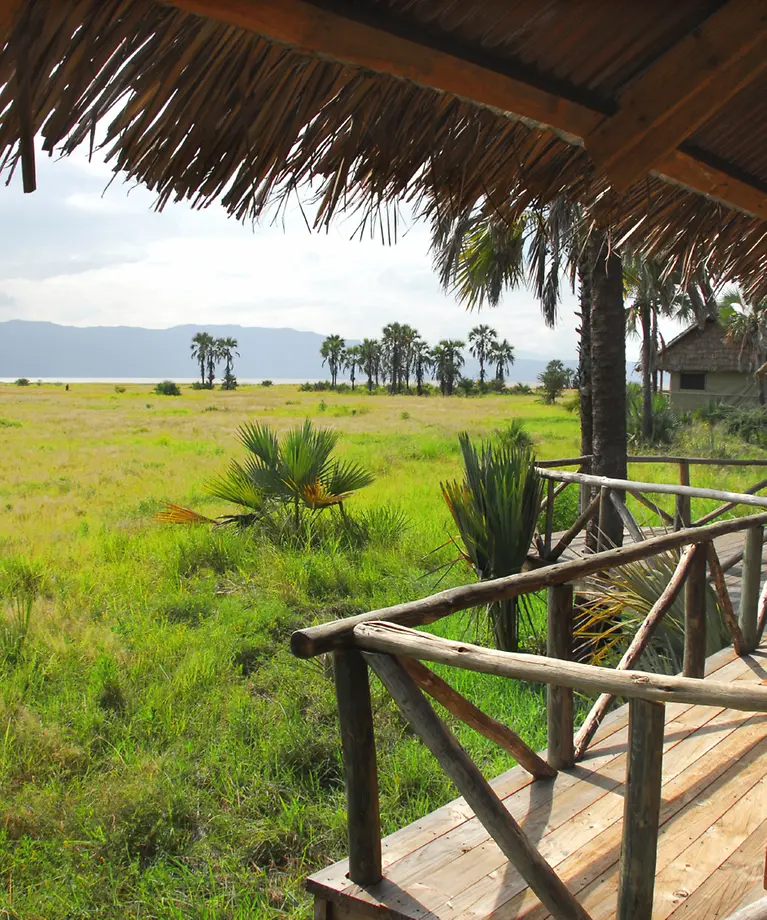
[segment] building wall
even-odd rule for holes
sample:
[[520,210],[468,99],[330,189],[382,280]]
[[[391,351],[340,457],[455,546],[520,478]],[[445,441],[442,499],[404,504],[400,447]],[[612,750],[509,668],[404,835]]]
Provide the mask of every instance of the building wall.
[[672,407],[681,412],[691,411],[706,405],[713,400],[731,403],[744,407],[758,406],[757,390],[753,375],[739,372],[706,372],[705,390],[680,390],[680,372],[673,371],[670,375],[670,395]]

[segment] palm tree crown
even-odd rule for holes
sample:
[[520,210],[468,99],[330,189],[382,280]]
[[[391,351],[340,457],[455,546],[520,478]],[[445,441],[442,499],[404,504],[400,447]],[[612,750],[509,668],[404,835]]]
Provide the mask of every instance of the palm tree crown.
[[205,384],[205,373],[211,353],[215,351],[215,341],[209,333],[203,332],[199,332],[193,337],[191,347],[192,358],[199,362],[201,377],[201,382],[204,387]]

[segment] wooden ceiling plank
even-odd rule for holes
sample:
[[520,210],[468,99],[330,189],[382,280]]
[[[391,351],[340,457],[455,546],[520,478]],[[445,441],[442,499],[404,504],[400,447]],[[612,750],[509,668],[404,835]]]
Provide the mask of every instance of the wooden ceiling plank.
[[0,40],[3,40],[9,33],[19,10],[23,4],[24,0],[0,0]]
[[641,144],[630,149],[607,169],[611,183],[619,191],[624,191],[668,153],[673,151],[741,89],[767,68],[767,34],[747,54],[736,61],[722,74],[722,81],[711,82],[705,90],[690,100],[684,111],[684,117],[674,115],[657,125],[655,129],[643,137]]
[[[341,62],[389,74],[527,119],[569,136],[577,143],[590,135],[605,118],[605,114],[474,63],[343,17],[300,0],[160,0],[167,4],[201,16],[249,30],[270,39]],[[767,195],[762,191],[728,175],[725,171],[702,164],[691,155],[674,150],[660,158],[655,165],[655,172],[671,181],[717,200],[728,206],[767,220]]]
[[619,97],[619,112],[605,120],[586,139],[586,146],[597,165],[604,170],[618,191],[623,191],[650,169],[663,156],[675,148],[740,90],[767,67],[767,4],[759,0],[729,0],[696,30],[675,45],[653,65]]

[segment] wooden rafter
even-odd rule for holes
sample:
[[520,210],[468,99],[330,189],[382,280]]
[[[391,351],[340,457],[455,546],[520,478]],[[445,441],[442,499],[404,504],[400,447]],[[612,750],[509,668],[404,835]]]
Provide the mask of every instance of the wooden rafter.
[[23,0],[0,0],[0,39],[8,34],[18,11],[22,7]]
[[672,151],[739,91],[767,67],[767,4],[729,0],[697,29],[671,48],[619,97],[619,111],[604,122],[586,138],[586,146],[598,166],[604,170],[617,190],[624,191]]
[[[553,129],[577,144],[592,135],[609,114],[575,100],[566,98],[538,85],[437,48],[389,32],[379,24],[369,25],[301,0],[161,0],[168,4],[202,16],[250,30],[270,39],[342,62],[389,74],[481,104],[495,108]],[[767,220],[767,194],[761,189],[731,175],[724,169],[701,163],[693,155],[674,149],[654,162],[654,173],[733,208]]]

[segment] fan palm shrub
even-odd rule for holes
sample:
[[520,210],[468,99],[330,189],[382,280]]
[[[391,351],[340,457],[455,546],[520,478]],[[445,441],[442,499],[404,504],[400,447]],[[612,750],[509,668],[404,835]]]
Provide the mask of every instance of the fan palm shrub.
[[210,482],[207,487],[209,494],[249,509],[245,516],[262,513],[266,509],[282,506],[290,508],[296,529],[300,527],[304,515],[335,507],[343,511],[343,502],[354,492],[372,483],[374,476],[354,462],[335,460],[333,453],[338,441],[338,433],[331,429],[317,428],[307,419],[303,424],[288,431],[280,438],[267,424],[247,423],[238,430],[238,437],[248,453],[243,461],[232,461],[226,473]]
[[247,423],[238,430],[239,439],[246,451],[244,460],[233,460],[226,471],[206,484],[206,491],[212,496],[239,506],[243,511],[212,520],[187,509],[168,503],[156,517],[160,522],[193,524],[198,523],[233,524],[243,527],[259,524],[276,539],[297,537],[311,542],[315,519],[324,510],[337,508],[342,519],[340,530],[351,532],[354,528],[345,515],[343,502],[356,491],[372,483],[374,476],[355,462],[337,460],[333,455],[339,435],[333,429],[316,428],[307,420],[279,437],[267,424]]
[[[495,441],[485,442],[475,448],[466,432],[459,436],[464,469],[463,480],[441,483],[443,495],[460,535],[462,552],[480,580],[485,580],[515,574],[521,571],[534,536],[542,493],[542,481],[535,468],[534,454],[528,445]],[[519,608],[514,598],[489,604],[488,613],[497,648],[508,651],[517,651],[519,644]]]
[[[580,650],[579,656],[597,664],[614,665],[622,655],[641,624],[668,585],[679,562],[681,550],[673,550],[623,566],[590,581],[585,596],[591,599],[581,606],[576,629],[576,643]],[[684,651],[684,591],[678,595],[659,625],[635,668],[661,674],[675,674],[682,670]],[[718,608],[715,592],[707,582],[705,591],[706,607],[706,657],[729,645],[730,637]]]

